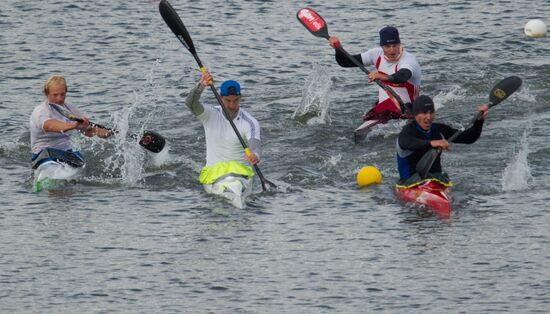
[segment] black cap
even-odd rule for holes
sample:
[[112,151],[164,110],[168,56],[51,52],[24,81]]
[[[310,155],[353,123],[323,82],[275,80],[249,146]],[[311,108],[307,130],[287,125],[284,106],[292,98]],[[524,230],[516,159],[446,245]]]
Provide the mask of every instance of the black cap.
[[380,33],[380,46],[382,46],[392,44],[399,44],[400,42],[399,33],[396,27],[388,26],[380,30],[379,35]]
[[419,95],[414,101],[412,107],[412,112],[415,116],[416,115],[420,113],[431,112],[429,111],[433,112],[435,111],[435,107],[432,99],[428,96],[424,95]]

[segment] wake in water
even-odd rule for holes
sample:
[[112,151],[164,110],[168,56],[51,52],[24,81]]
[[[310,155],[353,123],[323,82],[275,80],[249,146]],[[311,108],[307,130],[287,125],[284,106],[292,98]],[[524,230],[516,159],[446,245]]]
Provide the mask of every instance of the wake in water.
[[528,137],[531,127],[529,126],[524,132],[520,142],[521,146],[519,151],[505,169],[502,178],[502,187],[503,191],[510,191],[527,189],[532,177],[528,161],[529,149]]
[[331,121],[329,114],[329,93],[332,83],[329,68],[321,65],[317,63],[313,63],[313,70],[306,80],[302,93],[302,98],[300,104],[293,114],[291,118],[303,123],[305,123],[310,125],[330,123]]

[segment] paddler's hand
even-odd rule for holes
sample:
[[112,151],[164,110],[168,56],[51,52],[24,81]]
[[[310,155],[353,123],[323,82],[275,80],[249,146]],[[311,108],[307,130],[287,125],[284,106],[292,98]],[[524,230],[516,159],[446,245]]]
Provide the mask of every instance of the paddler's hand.
[[76,127],[76,129],[84,131],[89,129],[91,126],[88,118],[86,117],[78,117],[79,121],[75,121],[76,123],[75,129]]
[[334,36],[330,36],[328,40],[329,42],[329,44],[332,48],[337,49],[341,47],[341,43],[339,39],[338,38]]
[[203,72],[205,73],[202,73],[200,81],[200,84],[206,87],[211,85],[213,78],[211,74],[207,71]]
[[257,164],[259,161],[259,159],[256,154],[252,153],[249,154],[251,155],[246,155],[245,153],[245,159],[253,165]]
[[431,140],[430,143],[431,147],[436,148],[441,148],[444,150],[449,150],[450,146],[449,142],[447,140],[443,139],[439,140]]
[[382,81],[387,81],[388,79],[388,75],[380,73],[381,72],[375,71],[373,71],[368,74],[369,82],[369,83],[373,82],[373,81],[378,79]]
[[481,104],[477,109],[478,112],[481,113],[479,120],[484,120],[487,116],[489,112],[489,106],[486,104]]

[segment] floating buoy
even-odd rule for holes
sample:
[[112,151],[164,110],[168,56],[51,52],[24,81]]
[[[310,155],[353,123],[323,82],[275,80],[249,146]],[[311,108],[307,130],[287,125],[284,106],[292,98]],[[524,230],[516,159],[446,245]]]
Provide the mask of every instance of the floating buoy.
[[366,186],[377,183],[375,184],[381,183],[382,179],[382,176],[380,172],[376,167],[372,166],[364,166],[357,174],[357,184],[361,187]]
[[524,33],[529,37],[535,37],[533,38],[543,37],[547,36],[547,26],[542,20],[536,19],[532,19],[534,20],[530,20],[525,26],[524,29]]

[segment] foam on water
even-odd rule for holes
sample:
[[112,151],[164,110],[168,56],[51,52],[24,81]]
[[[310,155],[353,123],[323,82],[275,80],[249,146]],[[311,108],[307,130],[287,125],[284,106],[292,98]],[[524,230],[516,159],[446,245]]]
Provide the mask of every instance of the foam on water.
[[445,91],[441,91],[436,95],[433,98],[436,111],[437,111],[445,107],[445,104],[458,100],[464,100],[465,96],[464,95],[464,89],[459,86],[454,86],[448,90]]

